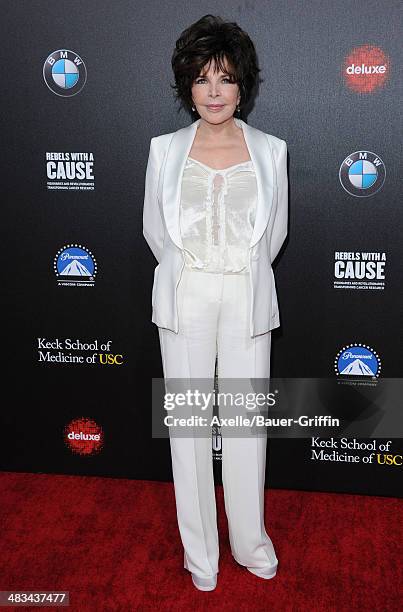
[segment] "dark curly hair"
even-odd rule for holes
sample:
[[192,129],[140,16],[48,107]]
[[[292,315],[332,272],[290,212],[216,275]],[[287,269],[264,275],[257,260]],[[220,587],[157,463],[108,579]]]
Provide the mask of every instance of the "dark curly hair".
[[[258,83],[258,75],[260,70],[254,45],[247,33],[242,30],[235,22],[226,22],[221,17],[207,14],[183,31],[177,41],[171,62],[175,78],[175,84],[170,86],[176,91],[175,98],[181,102],[180,107],[191,113],[198,115],[197,111],[192,111],[193,104],[192,100],[191,89],[194,82],[200,75],[204,66],[214,59],[217,68],[229,75],[238,84],[240,91],[240,113],[251,100]],[[226,57],[228,64],[228,71],[225,70],[224,61]]]

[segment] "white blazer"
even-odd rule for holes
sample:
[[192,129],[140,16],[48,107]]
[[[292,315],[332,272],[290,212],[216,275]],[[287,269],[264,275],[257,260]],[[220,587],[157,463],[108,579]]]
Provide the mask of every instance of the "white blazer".
[[[152,293],[152,320],[156,325],[178,333],[179,327],[176,292],[185,264],[179,224],[182,173],[195,136],[200,119],[172,133],[164,134],[151,139],[145,182],[145,192],[143,214],[143,234],[158,263],[155,269]],[[243,129],[244,137],[255,169],[258,193],[255,222],[250,244],[248,262],[251,294],[250,333],[251,337],[261,334],[280,326],[279,310],[272,264],[287,236],[288,211],[287,146],[285,141],[248,125],[242,119],[234,118],[237,125]]]

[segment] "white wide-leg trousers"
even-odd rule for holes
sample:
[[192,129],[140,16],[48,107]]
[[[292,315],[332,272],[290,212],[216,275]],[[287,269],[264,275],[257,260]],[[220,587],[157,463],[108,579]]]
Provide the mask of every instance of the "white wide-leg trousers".
[[[216,353],[218,357],[218,378],[270,378],[271,331],[251,339],[249,329],[250,305],[249,274],[218,274],[193,270],[185,266],[177,289],[179,333],[163,328],[159,329],[164,378],[200,378],[211,379],[213,389]],[[272,542],[265,529],[264,520],[264,490],[267,438],[259,436],[238,438],[222,436],[222,472],[225,506],[228,522],[231,551],[236,561],[242,565],[264,570],[278,564]],[[184,567],[202,578],[211,577],[218,572],[219,546],[216,516],[216,506],[212,457],[212,439],[208,437],[170,437],[170,443],[178,524],[184,551]]]

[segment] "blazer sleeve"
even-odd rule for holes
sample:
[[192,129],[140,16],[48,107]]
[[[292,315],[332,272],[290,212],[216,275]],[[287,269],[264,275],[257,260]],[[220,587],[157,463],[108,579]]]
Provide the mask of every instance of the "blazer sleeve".
[[278,156],[274,155],[275,167],[277,179],[277,204],[276,215],[274,221],[270,247],[270,254],[271,264],[275,260],[287,235],[288,217],[288,187],[287,164],[287,144],[283,139],[279,148]]
[[161,261],[164,237],[164,228],[157,196],[160,166],[156,143],[156,138],[152,138],[150,144],[149,154],[146,171],[143,213],[143,235],[159,264],[160,260]]

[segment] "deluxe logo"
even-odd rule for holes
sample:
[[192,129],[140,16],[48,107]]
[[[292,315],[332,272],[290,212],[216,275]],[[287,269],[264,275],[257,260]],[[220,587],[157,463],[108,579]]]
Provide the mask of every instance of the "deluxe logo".
[[86,417],[80,417],[72,421],[64,427],[64,440],[67,447],[75,454],[88,456],[99,453],[104,444],[104,434],[102,428],[93,419]]
[[370,45],[363,45],[352,50],[346,57],[343,64],[343,74],[346,85],[353,91],[359,93],[371,93],[377,89],[384,86],[389,77],[390,71],[390,60],[387,55],[381,48]]
[[90,287],[94,286],[97,270],[97,266],[93,253],[80,244],[69,244],[62,247],[57,253],[54,259],[54,269],[58,282],[58,286],[86,286]]
[[82,91],[87,79],[87,72],[85,64],[79,55],[70,50],[65,49],[61,49],[52,52],[45,61],[43,67],[43,77],[46,84],[51,91],[57,95],[64,97],[71,97]]
[[384,183],[386,175],[386,168],[380,156],[370,151],[360,150],[348,155],[343,161],[339,170],[339,179],[342,186],[347,193],[356,197],[368,197],[373,195],[381,189]]
[[373,349],[366,345],[358,343],[354,343],[342,348],[337,354],[334,361],[334,368],[337,376],[362,377],[378,377],[381,369],[381,362],[378,355]]

